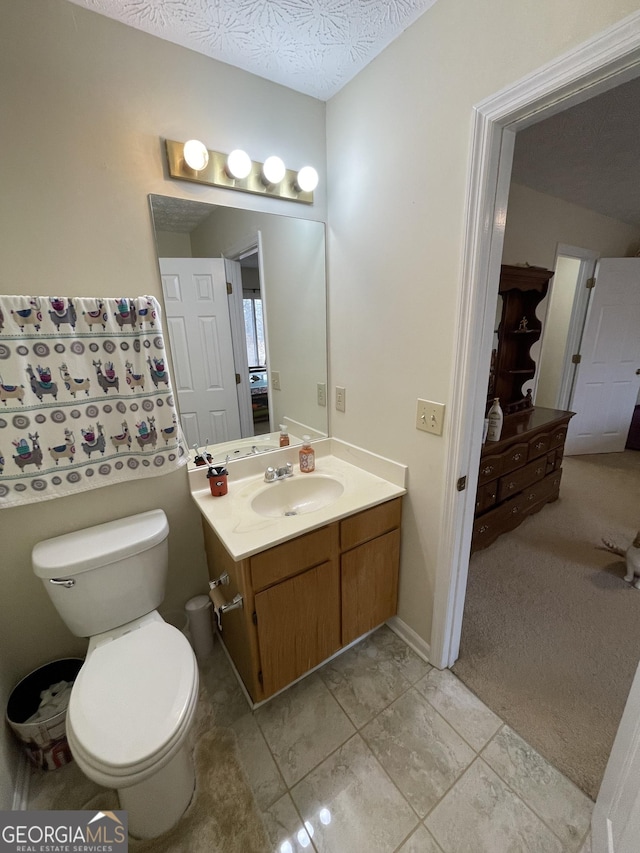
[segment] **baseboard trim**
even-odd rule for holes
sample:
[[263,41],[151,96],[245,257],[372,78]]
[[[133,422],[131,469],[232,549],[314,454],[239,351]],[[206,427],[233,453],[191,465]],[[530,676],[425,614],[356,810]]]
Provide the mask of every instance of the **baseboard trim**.
[[402,620],[397,616],[392,616],[386,623],[391,630],[395,633],[417,654],[428,663],[431,663],[430,656],[430,644],[426,642],[423,638]]
[[12,811],[23,811],[27,809],[28,803],[30,776],[30,765],[26,755],[23,752],[18,758],[12,806]]

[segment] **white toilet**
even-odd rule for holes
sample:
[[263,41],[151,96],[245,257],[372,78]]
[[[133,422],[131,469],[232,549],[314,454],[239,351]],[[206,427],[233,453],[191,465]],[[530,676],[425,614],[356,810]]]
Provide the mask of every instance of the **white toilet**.
[[81,770],[99,785],[118,790],[121,808],[128,812],[129,834],[139,838],[154,838],[175,825],[187,807],[194,792],[195,774],[187,737],[194,719],[198,693],[198,671],[195,657],[187,639],[178,629],[166,623],[156,611],[164,596],[168,562],[168,522],[163,510],[154,510],[39,542],[32,551],[33,572],[40,578],[63,620],[75,635],[90,638],[87,656],[72,689],[67,714],[67,735],[71,751]]

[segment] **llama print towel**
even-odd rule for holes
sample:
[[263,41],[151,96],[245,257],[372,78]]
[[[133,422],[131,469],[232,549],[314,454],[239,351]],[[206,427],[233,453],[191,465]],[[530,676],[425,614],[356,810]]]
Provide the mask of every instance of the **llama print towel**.
[[158,302],[151,296],[115,298],[0,296],[0,508],[45,500],[119,482],[167,473],[186,463],[187,456],[179,425],[168,371]]

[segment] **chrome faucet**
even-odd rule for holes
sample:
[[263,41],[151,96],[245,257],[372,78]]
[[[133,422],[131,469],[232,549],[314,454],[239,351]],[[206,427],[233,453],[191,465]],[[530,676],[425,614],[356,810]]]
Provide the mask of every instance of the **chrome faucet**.
[[273,482],[293,476],[293,466],[291,462],[287,462],[285,466],[276,468],[272,467],[267,467],[264,478],[266,482]]

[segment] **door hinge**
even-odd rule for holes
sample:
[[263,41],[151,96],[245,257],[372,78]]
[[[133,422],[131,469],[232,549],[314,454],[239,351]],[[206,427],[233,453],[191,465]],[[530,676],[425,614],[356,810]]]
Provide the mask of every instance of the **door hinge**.
[[238,373],[235,374],[236,380],[236,384],[241,384],[241,375]]
[[587,279],[586,284],[587,285],[585,285],[587,289],[591,289],[595,287],[596,283],[596,278],[594,277],[590,277],[592,278]]
[[254,625],[257,625],[258,623],[257,612],[255,611],[253,611],[252,616],[252,621]]
[[232,283],[227,281],[226,284],[227,294],[230,295],[233,293],[233,287]]
[[456,487],[459,492],[465,490],[466,486],[466,476],[462,476],[464,477],[460,477],[457,481]]
[[573,364],[580,364],[581,362],[581,354],[577,353],[572,356],[571,360]]

